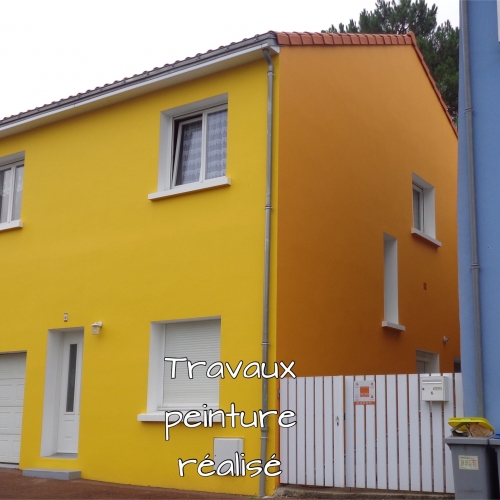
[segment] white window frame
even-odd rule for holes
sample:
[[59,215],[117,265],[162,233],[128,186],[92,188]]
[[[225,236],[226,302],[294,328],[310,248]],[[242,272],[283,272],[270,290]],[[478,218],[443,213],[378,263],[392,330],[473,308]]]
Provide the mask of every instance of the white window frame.
[[[226,93],[210,98],[169,109],[161,113],[160,130],[159,165],[158,185],[157,192],[148,195],[148,199],[154,200],[196,191],[231,185],[231,179],[226,176],[209,179],[205,179],[205,159],[203,154],[200,181],[176,186],[174,182],[176,171],[176,154],[178,150],[174,142],[175,122],[184,121],[192,117],[201,115],[206,123],[206,114],[215,110],[228,109],[228,97]],[[203,134],[205,133],[206,125]]]
[[400,331],[405,331],[405,327],[399,324],[398,286],[398,258],[397,239],[388,234],[384,233],[383,237],[384,251],[384,320],[382,323],[382,327]]
[[[3,231],[22,227],[23,225],[20,219],[12,219],[12,214],[14,203],[14,195],[15,171],[17,167],[24,166],[24,152],[20,152],[0,158],[0,171],[10,170],[12,171],[11,190],[12,195],[7,208],[7,218],[6,222],[0,223],[0,231]],[[22,197],[21,199],[21,207],[22,205]]]
[[415,196],[416,191],[418,198],[418,215],[420,222],[420,228],[415,223],[416,216],[415,211],[415,206],[413,202],[413,229],[414,228],[424,232],[424,216],[425,218],[424,209],[424,189],[416,183],[414,182],[412,186],[413,190],[413,194],[412,201],[413,201]]
[[[208,404],[205,408],[203,400],[196,404],[188,404],[189,408],[185,405],[168,405],[168,407],[163,406],[163,385],[165,364],[164,357],[166,325],[174,323],[189,323],[211,320],[219,320],[222,325],[221,316],[215,316],[211,317],[193,318],[188,319],[151,322],[149,360],[148,383],[147,401],[146,412],[142,413],[137,416],[138,421],[148,422],[149,421],[165,421],[165,411],[180,411],[184,413],[190,410],[197,410],[201,412],[204,408],[215,410],[219,409],[219,404]],[[219,416],[215,416],[214,421],[220,421]],[[191,362],[202,361],[198,359],[191,359]],[[220,390],[220,379],[216,378],[219,383]],[[196,421],[196,417],[189,420]],[[203,367],[196,369],[203,369]]]
[[[423,239],[438,247],[442,246],[442,243],[436,239],[435,203],[435,190],[433,186],[413,172],[412,177],[412,224],[411,233],[418,237]],[[421,228],[414,227],[415,215],[413,212],[413,193],[415,189],[421,192],[419,207],[421,220]]]

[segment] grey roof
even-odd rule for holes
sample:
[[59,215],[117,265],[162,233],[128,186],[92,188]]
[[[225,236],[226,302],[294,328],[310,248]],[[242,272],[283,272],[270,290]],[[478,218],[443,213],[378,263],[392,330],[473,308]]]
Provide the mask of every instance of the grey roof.
[[94,100],[112,93],[152,81],[187,68],[199,66],[216,60],[222,56],[265,44],[272,45],[277,45],[275,32],[269,32],[236,42],[190,57],[148,71],[89,90],[21,113],[0,119],[0,128],[7,126],[13,126],[28,119],[36,119],[38,115],[45,115],[49,112],[56,112],[61,108],[82,104],[86,101]]

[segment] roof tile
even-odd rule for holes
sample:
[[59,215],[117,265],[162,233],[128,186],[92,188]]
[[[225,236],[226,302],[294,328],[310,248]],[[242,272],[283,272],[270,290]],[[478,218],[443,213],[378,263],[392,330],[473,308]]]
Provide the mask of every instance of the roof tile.
[[352,45],[353,42],[352,41],[354,37],[349,36],[348,34],[343,34],[341,35],[342,39],[344,45]]
[[277,32],[276,35],[278,44],[283,45],[289,45],[289,38],[287,33],[279,32]]
[[290,45],[303,45],[302,38],[301,34],[299,33],[291,32],[293,33],[288,33],[289,38],[290,42]]
[[368,45],[369,43],[368,39],[368,35],[364,34],[365,35],[359,35],[360,44],[363,45]]
[[325,45],[332,45],[334,44],[334,40],[332,36],[328,36],[330,35],[327,33],[321,33],[322,38]]
[[378,45],[409,45],[414,44],[410,34],[401,35],[385,34],[370,34],[348,33],[333,33],[295,32],[276,32],[277,42],[281,45]]
[[[328,37],[332,40],[332,44],[335,45],[340,44],[338,45],[343,45],[343,39],[341,35],[339,34],[332,34]],[[330,34],[325,34],[325,36],[328,36]]]
[[313,38],[310,33],[304,32],[306,33],[299,34],[302,40],[302,44],[305,45],[313,45],[315,44]]
[[324,38],[321,33],[311,33],[312,38],[315,45],[325,45]]

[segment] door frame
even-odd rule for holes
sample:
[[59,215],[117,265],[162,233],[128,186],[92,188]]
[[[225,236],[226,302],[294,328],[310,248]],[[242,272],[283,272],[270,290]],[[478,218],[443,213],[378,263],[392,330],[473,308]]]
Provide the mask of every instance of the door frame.
[[84,327],[62,329],[48,330],[48,337],[45,376],[43,414],[42,430],[41,451],[41,457],[47,457],[63,455],[67,458],[76,458],[78,454],[59,454],[57,451],[59,423],[59,414],[61,397],[62,381],[63,350],[64,344],[65,334],[72,333],[77,333],[81,334],[83,340],[82,345],[82,353],[81,374],[83,374],[83,359]]

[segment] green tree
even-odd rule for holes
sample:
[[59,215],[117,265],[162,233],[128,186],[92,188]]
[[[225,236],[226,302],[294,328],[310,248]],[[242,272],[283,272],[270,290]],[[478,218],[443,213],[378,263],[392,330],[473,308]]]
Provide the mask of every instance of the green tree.
[[420,49],[451,116],[456,123],[458,109],[458,75],[459,57],[458,53],[459,29],[452,27],[449,20],[437,27],[436,13],[438,8],[435,4],[429,8],[424,0],[399,0],[397,4],[395,0],[377,0],[374,10],[369,12],[365,8],[360,14],[358,24],[352,18],[347,25],[340,23],[338,29],[332,24],[327,32],[336,33],[406,34],[410,31],[414,32]]

